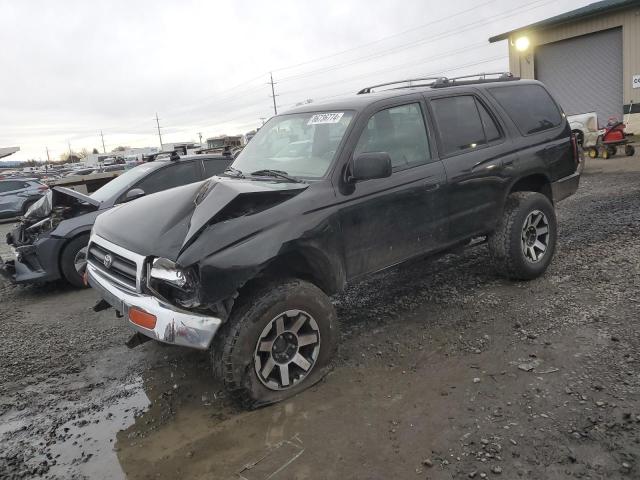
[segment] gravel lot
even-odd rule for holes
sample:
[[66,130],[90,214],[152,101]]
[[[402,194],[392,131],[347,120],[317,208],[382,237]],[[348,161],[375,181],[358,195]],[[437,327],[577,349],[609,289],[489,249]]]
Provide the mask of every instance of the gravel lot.
[[640,156],[588,163],[579,193],[559,205],[559,246],[552,266],[544,277],[528,283],[507,282],[493,274],[484,245],[465,252],[386,271],[352,287],[335,300],[343,326],[342,347],[333,371],[324,381],[288,402],[251,412],[238,411],[209,377],[209,359],[203,353],[149,343],[130,351],[122,345],[130,332],[110,311],[93,313],[96,294],[55,285],[23,287],[0,285],[0,478],[89,478],[326,479],[601,478],[640,478],[640,226]]

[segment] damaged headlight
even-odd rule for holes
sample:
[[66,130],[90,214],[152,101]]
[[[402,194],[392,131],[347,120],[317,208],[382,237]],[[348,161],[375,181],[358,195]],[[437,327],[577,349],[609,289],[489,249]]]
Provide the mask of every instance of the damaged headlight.
[[151,280],[157,280],[163,282],[182,288],[187,284],[187,274],[182,270],[178,268],[174,262],[164,258],[156,258],[152,263],[149,275]]
[[148,279],[147,284],[154,294],[158,295],[172,303],[184,308],[196,308],[200,306],[200,302],[198,297],[197,276],[193,269],[183,269],[177,266],[173,261],[163,258],[155,258],[148,267]]

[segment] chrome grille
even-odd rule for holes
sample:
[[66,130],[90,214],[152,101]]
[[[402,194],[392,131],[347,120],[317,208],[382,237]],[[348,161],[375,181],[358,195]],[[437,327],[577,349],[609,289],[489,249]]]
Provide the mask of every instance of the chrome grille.
[[124,249],[105,240],[98,237],[92,237],[89,247],[87,261],[94,267],[114,281],[123,286],[134,291],[139,290],[139,279],[144,261],[144,257]]

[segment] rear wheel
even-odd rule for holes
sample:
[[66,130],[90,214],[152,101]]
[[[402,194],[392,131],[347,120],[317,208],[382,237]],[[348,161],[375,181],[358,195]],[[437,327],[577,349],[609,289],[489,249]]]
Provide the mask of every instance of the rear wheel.
[[625,155],[628,156],[633,156],[635,153],[635,149],[633,145],[626,145],[625,148]]
[[86,268],[87,249],[89,241],[89,235],[82,235],[73,239],[65,246],[60,259],[60,266],[64,279],[73,286],[77,288],[85,288],[83,278]]
[[526,280],[536,278],[544,273],[551,261],[555,250],[557,226],[554,207],[545,195],[535,192],[517,192],[511,194],[507,199],[503,215],[499,222],[495,232],[489,238],[489,247],[492,258],[497,269],[508,278]]
[[588,150],[588,154],[590,158],[597,158],[598,156],[598,151],[596,148],[592,147],[591,146]]
[[269,284],[240,299],[214,346],[212,353],[215,371],[221,371],[226,389],[245,407],[252,408],[280,401],[296,394],[318,382],[327,373],[330,362],[338,344],[338,324],[335,311],[328,297],[313,284],[300,280],[287,280]]
[[601,152],[601,157],[606,160],[610,158],[611,154],[610,150],[607,148],[603,148]]

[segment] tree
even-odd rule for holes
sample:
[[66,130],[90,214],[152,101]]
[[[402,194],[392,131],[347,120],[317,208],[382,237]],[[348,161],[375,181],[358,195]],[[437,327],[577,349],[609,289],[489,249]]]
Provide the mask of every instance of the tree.
[[131,148],[127,146],[118,146],[111,151],[114,152],[123,152]]
[[85,158],[89,155],[89,151],[85,148],[83,148],[79,153],[80,158]]
[[99,152],[97,148],[93,148],[92,153],[93,154],[99,154]]
[[75,163],[80,161],[81,159],[81,155],[76,152],[71,151],[73,152],[66,152],[60,155],[60,159],[62,163]]

